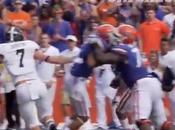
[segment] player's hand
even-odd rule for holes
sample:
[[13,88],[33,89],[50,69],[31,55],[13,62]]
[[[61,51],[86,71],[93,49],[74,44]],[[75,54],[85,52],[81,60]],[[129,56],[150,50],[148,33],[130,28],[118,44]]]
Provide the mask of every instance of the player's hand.
[[43,61],[45,60],[47,56],[45,55],[44,54],[41,50],[37,50],[34,55],[34,59],[38,60]]

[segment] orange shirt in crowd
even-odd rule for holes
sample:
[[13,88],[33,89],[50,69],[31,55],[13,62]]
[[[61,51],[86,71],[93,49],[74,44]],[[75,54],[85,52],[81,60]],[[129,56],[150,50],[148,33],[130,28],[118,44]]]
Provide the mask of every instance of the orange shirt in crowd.
[[12,12],[8,11],[5,16],[5,21],[8,22],[14,22],[18,24],[22,24],[20,23],[25,22],[26,26],[22,29],[30,29],[31,27],[31,17],[29,13],[28,15],[28,13],[24,11],[16,12]]
[[155,50],[160,51],[160,48],[161,40],[163,36],[167,36],[168,35],[170,31],[167,25],[163,22],[157,19],[154,19],[156,20],[149,22],[151,21],[146,21],[140,25],[139,30],[140,40],[141,38],[143,52],[145,52],[148,56],[151,50]]
[[99,15],[101,18],[101,22],[103,23],[107,23],[112,25],[115,26],[117,25],[117,21],[115,17],[112,15],[108,14],[108,12],[112,7],[113,9],[114,4],[113,6],[113,3],[109,2],[104,2],[102,3],[98,6],[97,11]]

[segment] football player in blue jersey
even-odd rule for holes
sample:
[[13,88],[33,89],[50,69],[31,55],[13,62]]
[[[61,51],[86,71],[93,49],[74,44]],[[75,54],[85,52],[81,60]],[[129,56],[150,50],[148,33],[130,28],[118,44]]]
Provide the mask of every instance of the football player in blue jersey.
[[[148,73],[147,71],[138,60],[138,56],[139,56],[134,46],[129,45],[129,43],[133,43],[136,39],[136,34],[132,26],[125,25],[121,25],[115,30],[113,31],[116,33],[111,34],[111,32],[105,34],[106,35],[105,39],[109,41],[110,41],[111,46],[108,52],[104,52],[101,48],[97,47],[94,49],[92,54],[88,56],[89,60],[88,65],[93,67],[98,66],[104,64],[114,64],[114,72],[116,72],[116,74],[120,73],[120,75],[123,80],[126,84],[132,91],[132,99],[135,111],[135,120],[137,125],[140,130],[151,130],[152,123],[153,122],[149,119],[151,115],[155,117],[156,126],[155,124],[156,129],[165,130],[174,130],[174,129],[171,122],[168,122],[166,117],[162,99],[162,94],[163,94],[160,81],[155,77]],[[121,39],[120,44],[118,44],[119,42],[114,41],[110,40],[110,39],[113,34],[118,34],[118,36]],[[104,26],[99,26],[97,29],[98,33],[101,33],[101,35],[104,35]]]
[[[68,91],[69,93],[74,110],[75,114],[73,117],[71,122],[66,125],[68,126],[64,129],[67,130],[76,130],[80,128],[84,123],[88,121],[89,117],[89,111],[90,103],[89,98],[86,87],[87,85],[86,80],[87,82],[88,77],[92,74],[94,66],[90,66],[90,64],[95,64],[93,60],[91,60],[91,56],[93,56],[95,48],[101,48],[102,50],[106,50],[108,47],[109,49],[108,44],[104,43],[107,41],[103,41],[98,35],[90,35],[86,40],[84,44],[82,45],[80,54],[79,55],[76,59],[75,57],[74,63],[71,69],[71,73],[69,77],[69,81],[68,86],[71,86]],[[107,32],[111,32],[114,28],[112,25],[108,25],[111,27],[107,30]],[[112,57],[115,59],[116,56]]]

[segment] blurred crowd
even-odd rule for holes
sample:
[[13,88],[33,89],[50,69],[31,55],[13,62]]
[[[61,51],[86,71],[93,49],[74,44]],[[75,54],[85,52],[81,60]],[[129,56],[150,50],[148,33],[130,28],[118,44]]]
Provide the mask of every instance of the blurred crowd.
[[[24,30],[27,39],[30,39],[39,42],[39,37],[42,32],[47,33],[51,37],[51,41],[52,45],[59,49],[61,52],[67,48],[65,37],[72,34],[76,36],[79,40],[79,45],[83,43],[83,41],[89,34],[93,33],[94,29],[97,25],[105,23],[111,24],[116,27],[122,23],[130,24],[134,26],[138,29],[140,36],[140,40],[143,44],[143,51],[147,53],[150,51],[150,48],[155,49],[159,51],[160,47],[160,40],[163,35],[168,35],[172,42],[174,38],[175,29],[174,24],[175,14],[175,8],[173,2],[147,2],[135,0],[128,2],[121,2],[113,0],[48,0],[22,0],[24,1],[16,0],[18,1],[10,0],[1,0],[0,7],[1,12],[0,37],[0,42],[3,43],[5,39],[3,33],[8,25],[12,25],[16,26]],[[152,8],[153,12],[146,12],[147,8]],[[147,21],[151,21],[152,23],[147,25]],[[162,21],[166,23],[165,26]],[[154,39],[151,37],[155,37]]]

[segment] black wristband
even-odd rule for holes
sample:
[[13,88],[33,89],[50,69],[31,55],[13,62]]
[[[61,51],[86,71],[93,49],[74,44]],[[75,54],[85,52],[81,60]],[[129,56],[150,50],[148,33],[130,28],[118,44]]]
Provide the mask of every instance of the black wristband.
[[43,60],[47,62],[50,56],[48,56]]

